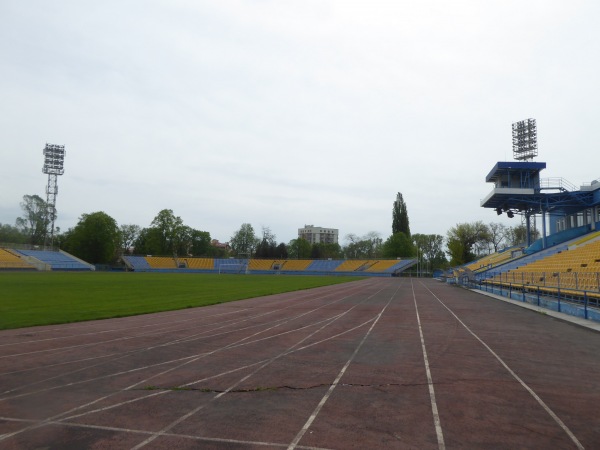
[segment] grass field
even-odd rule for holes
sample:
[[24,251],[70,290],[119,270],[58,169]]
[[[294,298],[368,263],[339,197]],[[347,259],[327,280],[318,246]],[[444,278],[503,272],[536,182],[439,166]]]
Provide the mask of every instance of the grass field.
[[353,281],[360,277],[227,275],[150,273],[96,273],[92,272],[78,273],[67,272],[25,273],[0,273],[0,329],[5,329],[127,316],[155,312],[203,306],[261,296]]

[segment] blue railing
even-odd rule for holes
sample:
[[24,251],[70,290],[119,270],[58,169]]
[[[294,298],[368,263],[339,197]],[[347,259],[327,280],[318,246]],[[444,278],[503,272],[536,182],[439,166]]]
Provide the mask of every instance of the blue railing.
[[460,283],[472,289],[476,289],[551,310],[590,320],[600,321],[600,292],[596,290],[575,289],[534,285],[525,285],[518,283],[500,283],[489,280],[469,281],[463,278]]

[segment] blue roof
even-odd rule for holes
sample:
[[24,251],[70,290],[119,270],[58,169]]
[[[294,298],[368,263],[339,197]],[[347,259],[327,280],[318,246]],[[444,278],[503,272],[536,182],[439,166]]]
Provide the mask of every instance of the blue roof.
[[493,169],[489,173],[486,178],[486,182],[491,182],[504,171],[509,170],[519,171],[526,172],[531,172],[535,173],[540,171],[546,168],[546,162],[530,162],[510,161],[507,162],[497,162]]

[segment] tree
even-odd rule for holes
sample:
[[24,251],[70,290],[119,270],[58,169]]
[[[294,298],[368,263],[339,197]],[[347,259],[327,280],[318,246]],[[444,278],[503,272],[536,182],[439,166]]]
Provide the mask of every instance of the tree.
[[348,243],[344,246],[343,251],[347,258],[358,259],[371,259],[380,257],[382,253],[382,240],[379,233],[372,231],[363,236],[360,237],[352,233],[346,235],[345,239]]
[[28,238],[20,229],[15,226],[12,226],[8,224],[0,224],[0,243],[24,244]]
[[120,226],[121,244],[121,250],[123,254],[129,253],[134,244],[141,232],[141,228],[139,225],[131,224],[124,224]]
[[255,253],[255,257],[260,258],[274,258],[277,248],[276,236],[271,231],[269,227],[264,227],[263,225],[262,232],[263,236],[256,248]]
[[254,252],[261,240],[256,236],[252,225],[248,223],[243,223],[239,230],[234,233],[229,242],[232,250],[236,256],[245,256],[250,257]]
[[306,239],[302,238],[298,238],[290,241],[287,246],[288,252],[288,258],[293,259],[306,259],[310,258],[311,250],[311,245]]
[[162,235],[157,228],[143,228],[140,232],[137,238],[134,242],[133,246],[136,254],[153,255],[163,255]]
[[317,259],[338,259],[342,257],[342,249],[338,243],[313,243],[311,250],[311,257]]
[[423,234],[414,234],[411,239],[418,250],[419,256],[422,262],[429,266],[431,268],[445,268],[447,265],[447,260],[443,250],[443,246],[444,240],[442,235],[432,234],[427,235]]
[[68,233],[63,247],[69,252],[81,259],[94,264],[108,264],[114,261],[120,248],[121,237],[119,229],[115,220],[104,212],[96,212],[88,214],[82,214],[77,225]]
[[[525,245],[527,241],[527,229],[525,225],[521,224],[513,227],[509,227],[507,231],[507,240],[510,246],[514,246],[521,245]],[[531,230],[531,243],[540,238],[540,234],[538,230],[532,227]]]
[[507,229],[505,225],[501,223],[491,223],[488,225],[489,237],[489,243],[493,246],[494,252],[498,252],[502,244],[506,241],[507,235]]
[[383,245],[383,256],[387,258],[410,257],[415,256],[415,248],[409,237],[405,233],[401,232],[397,232],[392,235],[387,239]]
[[32,245],[43,245],[47,231],[48,223],[48,209],[46,201],[37,195],[25,195],[20,205],[25,215],[16,219],[16,225],[18,229],[28,237],[28,243]]
[[410,238],[411,234],[410,232],[409,221],[406,204],[403,199],[402,193],[398,192],[397,197],[394,203],[393,208],[392,235],[402,231],[406,236]]
[[211,237],[209,232],[191,229],[190,238],[190,245],[187,250],[187,254],[190,254],[194,256],[209,256],[212,254]]
[[287,259],[288,257],[288,250],[286,244],[282,242],[277,246],[276,250],[275,257],[279,259]]
[[468,263],[476,259],[477,255],[474,250],[478,245],[485,244],[489,241],[489,231],[487,226],[481,220],[473,223],[466,223],[458,224],[447,232],[447,241],[448,253],[451,257],[450,264],[454,266]]
[[185,239],[185,232],[187,231],[184,227],[182,219],[178,216],[175,216],[171,209],[162,209],[153,220],[150,227],[159,231],[160,249],[159,255],[168,255],[172,254],[175,258],[177,255],[177,251],[181,242]]

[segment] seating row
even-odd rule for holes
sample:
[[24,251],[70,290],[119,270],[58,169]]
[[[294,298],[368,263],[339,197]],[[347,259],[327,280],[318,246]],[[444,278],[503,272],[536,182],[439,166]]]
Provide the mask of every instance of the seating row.
[[12,251],[8,249],[0,249],[0,269],[21,270],[32,269],[36,269],[32,265],[28,263],[19,256]]
[[527,286],[554,287],[558,288],[595,291],[600,292],[600,239],[581,239],[579,245],[561,251],[548,256],[495,275],[488,281],[492,282],[521,284]]
[[123,258],[133,270],[143,271],[155,269],[167,270],[172,269],[191,269],[225,271],[239,271],[247,269],[251,271],[280,271],[333,272],[351,272],[390,273],[413,262],[413,260],[300,260],[254,259],[248,260],[234,259],[195,258],[191,257],[183,258],[148,256],[124,256]]

